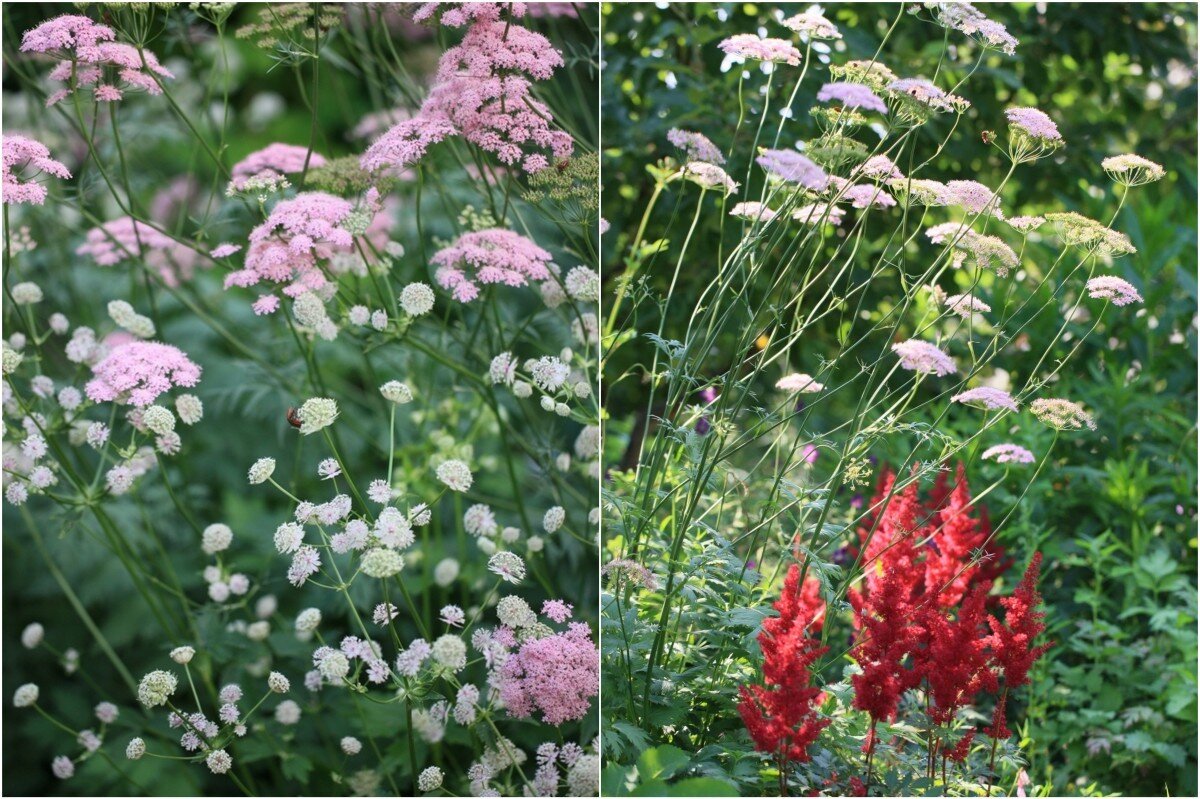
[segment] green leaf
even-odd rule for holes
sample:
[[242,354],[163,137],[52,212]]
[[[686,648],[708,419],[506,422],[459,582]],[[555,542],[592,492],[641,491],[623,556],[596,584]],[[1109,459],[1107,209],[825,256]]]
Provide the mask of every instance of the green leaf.
[[643,779],[669,779],[688,765],[690,758],[684,751],[677,747],[669,744],[645,750],[639,758],[637,762],[639,773]]
[[310,773],[313,769],[313,762],[308,758],[301,755],[292,755],[282,760],[281,769],[284,776],[297,782],[303,785],[308,783]]
[[725,781],[709,777],[699,777],[680,781],[671,786],[669,795],[683,797],[698,796],[719,796],[732,797],[740,795],[738,789],[732,784]]

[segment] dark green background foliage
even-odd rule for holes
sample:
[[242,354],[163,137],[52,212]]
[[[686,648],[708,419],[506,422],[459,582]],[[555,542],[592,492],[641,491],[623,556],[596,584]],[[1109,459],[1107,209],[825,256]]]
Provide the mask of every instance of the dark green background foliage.
[[[164,294],[158,294],[159,339],[178,345],[205,369],[197,394],[206,405],[203,423],[183,430],[184,452],[172,461],[170,480],[200,526],[219,521],[232,527],[236,539],[226,564],[252,578],[253,593],[218,608],[207,602],[198,537],[170,502],[157,469],[135,487],[145,509],[126,501],[110,511],[143,557],[169,559],[182,579],[203,643],[222,668],[216,684],[238,681],[256,701],[263,682],[243,669],[259,654],[245,636],[225,631],[229,619],[251,616],[259,595],[277,595],[280,617],[268,642],[276,657],[299,668],[307,664],[313,646],[296,641],[289,622],[303,607],[319,606],[331,629],[351,630],[344,605],[333,592],[294,590],[285,580],[287,561],[274,551],[271,533],[292,514],[290,503],[266,486],[247,486],[245,469],[259,457],[276,456],[283,485],[296,480],[321,501],[333,493],[311,473],[317,460],[328,455],[316,437],[301,439],[285,420],[285,411],[306,399],[281,389],[259,361],[293,384],[303,384],[307,371],[287,327],[251,315],[246,291],[222,294],[221,275],[209,271],[184,288],[220,304],[241,344],[259,357],[253,360]],[[148,45],[177,76],[171,84],[193,119],[228,100],[230,134],[221,158],[227,166],[273,142],[308,145],[330,158],[360,154],[369,143],[349,136],[365,114],[417,102],[441,51],[460,34],[425,29],[355,7],[323,43],[314,125],[305,100],[312,62],[301,63],[302,80],[278,55],[229,36],[227,63],[214,45],[212,28],[181,4],[155,11]],[[147,758],[126,764],[122,753],[140,709],[62,594],[18,511],[4,506],[4,789],[8,795],[124,794],[131,790],[95,757],[64,784],[50,775],[51,757],[78,749],[33,712],[13,709],[9,695],[21,682],[38,681],[43,701],[80,729],[96,725],[91,707],[106,699],[120,705],[123,718],[111,727],[104,747],[141,783],[160,795],[217,795],[233,788],[203,767]],[[429,407],[421,418],[397,414],[397,476],[414,464],[408,488],[431,497],[439,490],[424,464],[436,429],[469,443],[490,413],[454,372],[409,349],[347,334],[316,348],[330,393],[340,404],[341,451],[352,473],[375,476],[387,467],[387,410],[376,387],[402,375]],[[49,555],[134,675],[169,666],[170,643],[160,634],[119,562],[94,539],[99,535],[89,515],[61,513],[37,499],[27,506]],[[161,99],[132,91],[119,110],[135,204],[142,210],[177,176],[190,175],[217,197],[210,208],[178,216],[178,231],[187,239],[243,242],[254,220],[222,194],[226,183]],[[325,692],[315,709],[300,695],[303,672],[289,669],[293,696],[327,725],[325,741],[311,722],[290,728],[295,741],[246,740],[232,749],[238,763],[249,764],[263,792],[287,795],[347,793],[328,779],[342,762],[313,762],[312,752],[332,750],[341,735],[376,735],[402,786],[411,778],[396,704],[359,719],[343,692]],[[53,190],[47,204],[22,217],[40,247],[22,256],[47,294],[42,308],[64,311],[75,324],[107,329],[105,302],[124,297],[144,311],[150,304],[139,275],[125,265],[102,270],[72,254],[90,224],[62,206]],[[24,80],[49,68],[17,54],[21,32],[58,13],[87,13],[98,19],[126,12],[82,4],[4,4],[4,125],[9,131],[32,130],[77,176],[65,190],[103,221],[120,215],[94,168],[79,168],[85,153],[61,117],[42,108],[44,91]],[[459,232],[457,216],[469,202],[479,210],[504,203],[503,183],[481,204],[481,182],[465,175],[460,153],[447,144],[425,157],[423,193],[404,188],[391,238],[408,248],[393,268],[395,280],[433,282],[427,255]],[[465,502],[443,501],[423,546],[429,569],[404,571],[411,592],[428,620],[445,604],[477,605],[492,583],[461,523]],[[598,33],[595,16],[542,18],[531,23],[563,49],[568,67],[537,89],[586,152],[597,148],[594,110],[577,98],[595,96]],[[527,598],[537,608],[544,597],[563,597],[574,604],[577,618],[596,628],[595,549],[566,536],[548,543],[544,561],[532,565]],[[493,433],[474,452],[498,465],[474,487],[498,510],[520,519],[519,502],[546,488],[536,465]],[[427,346],[481,374],[507,341],[472,342],[476,311],[438,301],[445,318],[423,330]],[[24,625],[44,623],[50,645],[78,650],[92,686],[78,673],[68,678],[45,647],[29,653],[18,641]],[[585,260],[584,245],[524,207],[531,234],[565,263]],[[580,425],[553,417],[523,426],[527,446],[542,455],[573,439]],[[534,291],[494,304],[510,330],[542,306]],[[447,590],[432,584],[431,567],[445,556],[459,558],[464,576]],[[545,739],[540,724],[509,725],[514,741],[529,750]],[[544,313],[525,335],[547,341],[566,340]],[[459,726],[447,732],[447,744],[465,758],[476,746]],[[228,23],[230,31],[255,19],[263,4],[241,4]],[[595,502],[565,501],[569,517],[582,521]],[[589,740],[597,729],[594,707],[577,734]],[[103,136],[99,158],[116,163],[110,138]],[[519,490],[500,463],[513,456]],[[154,526],[166,549],[158,553],[146,527]],[[529,421],[510,397],[504,413]],[[399,632],[406,642],[420,634],[410,623]],[[164,753],[176,744],[164,738],[150,743]],[[537,530],[542,508],[523,528]]]
[[[1054,118],[1068,146],[1053,156],[1017,170],[1002,196],[1009,215],[1072,210],[1107,221],[1121,196],[1098,166],[1103,157],[1132,151],[1167,167],[1163,181],[1132,190],[1113,227],[1129,235],[1139,253],[1116,261],[1109,271],[1132,282],[1145,297],[1145,305],[1110,310],[1052,387],[1052,396],[1071,397],[1096,413],[1099,431],[1060,437],[1049,463],[1016,509],[999,541],[1024,563],[1036,548],[1043,552],[1048,635],[1057,643],[1035,671],[1035,686],[1020,727],[1033,779],[1055,791],[1193,794],[1196,790],[1196,167],[1196,22],[1194,6],[1175,3],[1104,4],[1018,3],[982,6],[1021,41],[1014,58],[990,52],[960,91],[973,105],[926,177],[998,184],[1006,166],[980,139],[985,129],[1005,134],[1004,109],[1015,104],[1038,106]],[[700,131],[731,157],[729,174],[743,182],[755,126],[743,125],[735,141],[740,102],[755,120],[764,76],[755,69],[739,97],[740,66],[721,74],[720,39],[741,31],[786,36],[773,15],[802,12],[807,6],[695,3],[668,6],[605,4],[603,15],[604,72],[602,81],[603,211],[613,226],[603,242],[608,299],[654,184],[644,167],[673,152],[665,133],[675,127]],[[740,234],[740,224],[722,224],[718,202],[709,196],[667,317],[667,338],[686,327],[694,302]],[[623,457],[645,398],[642,375],[653,353],[645,339],[627,343],[605,371],[610,459]],[[830,55],[834,62],[871,57],[899,12],[897,4],[831,4],[824,11],[845,35]],[[902,76],[932,75],[944,45],[944,30],[906,14],[879,58]],[[656,298],[666,291],[673,266],[671,250],[641,270],[640,302],[617,327],[654,331],[659,322]],[[660,200],[648,224],[647,240],[684,235],[699,193],[676,184]],[[1022,386],[1063,319],[1052,312],[1039,314],[1029,329],[1030,351],[1009,348],[998,362]],[[829,73],[814,62],[793,107],[797,119],[785,127],[781,147],[813,134],[806,112]],[[952,31],[939,85],[950,86],[968,73],[980,50]],[[1044,453],[1053,434],[1026,418],[1012,440]],[[947,132],[948,116],[919,130],[918,155],[924,159]],[[897,280],[874,287],[863,307],[878,311],[898,301]],[[1048,265],[1056,253],[1053,240],[1030,244],[1025,263]],[[1017,503],[1019,492],[1001,487],[987,499],[998,516]],[[805,341],[805,349],[821,355],[839,346],[834,336]],[[722,372],[736,354],[717,349],[709,375]],[[1002,472],[983,463],[971,482],[984,486]],[[762,171],[754,169],[751,187],[729,200],[756,197]],[[921,248],[912,246],[907,272],[921,274]],[[1090,318],[1067,328],[1075,340],[1092,326]],[[782,67],[789,92],[797,69]],[[1067,341],[1051,357],[1065,356],[1076,341]],[[773,109],[766,127],[772,136],[779,118]],[[826,414],[851,413],[854,408],[833,406]]]

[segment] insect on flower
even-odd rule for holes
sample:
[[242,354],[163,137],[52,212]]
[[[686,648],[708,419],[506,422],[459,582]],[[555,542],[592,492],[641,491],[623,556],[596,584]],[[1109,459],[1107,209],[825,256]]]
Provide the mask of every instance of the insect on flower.
[[286,420],[291,426],[298,429],[302,427],[302,423],[297,410],[295,407],[288,407],[286,414]]

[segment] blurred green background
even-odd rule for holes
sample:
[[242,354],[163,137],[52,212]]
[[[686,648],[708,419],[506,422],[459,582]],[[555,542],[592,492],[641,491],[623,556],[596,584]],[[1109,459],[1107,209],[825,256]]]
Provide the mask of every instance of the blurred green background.
[[[1051,395],[1072,397],[1097,414],[1098,433],[1060,438],[1053,455],[999,539],[1026,560],[1034,547],[1044,551],[1048,634],[1058,642],[1039,666],[1027,721],[1021,725],[1035,785],[1052,785],[1054,793],[1196,794],[1196,383],[1197,365],[1196,6],[1183,3],[988,3],[979,7],[1021,40],[1014,58],[990,52],[960,91],[973,105],[926,177],[972,179],[996,186],[1004,167],[980,139],[984,130],[1004,131],[1003,110],[1012,105],[1036,105],[1054,118],[1068,146],[1050,158],[1017,170],[1002,199],[1010,216],[1069,209],[1107,221],[1120,196],[1098,165],[1106,156],[1134,152],[1166,166],[1163,181],[1133,190],[1113,227],[1129,235],[1139,251],[1108,269],[1137,286],[1146,304],[1107,315],[1055,384]],[[665,139],[670,127],[701,131],[732,157],[728,170],[741,181],[754,127],[744,125],[737,140],[739,66],[722,75],[718,41],[736,32],[787,35],[777,19],[809,8],[807,4],[608,4],[602,11],[605,67],[602,80],[603,211],[613,227],[604,240],[606,302],[653,186],[644,165],[675,152]],[[739,225],[727,225],[722,243],[717,204],[700,224],[665,327],[669,338],[684,329],[695,298],[716,271],[716,252],[737,242]],[[829,54],[812,54],[821,63],[871,57],[901,7],[895,4],[830,3],[821,7],[844,35]],[[605,373],[610,458],[622,458],[646,394],[640,379],[611,380],[648,361],[649,344],[624,346]],[[905,15],[879,58],[901,76],[932,75],[943,46],[943,29]],[[648,225],[648,240],[685,230],[699,193],[675,187],[658,205]],[[1021,386],[1062,319],[1049,312],[1030,329],[1031,351],[1007,351],[999,362]],[[793,105],[798,119],[783,130],[785,145],[812,134],[805,112],[828,73],[814,65]],[[967,38],[951,30],[949,59],[938,85],[949,86],[967,74],[979,51]],[[949,120],[937,119],[919,131],[925,155],[945,136]],[[1043,453],[1052,434],[1025,423],[1018,442]],[[752,67],[744,99],[753,120],[764,77]],[[1048,230],[1043,243],[1031,245],[1026,258],[1048,264],[1056,251]],[[987,500],[998,516],[1018,500],[1012,489],[999,489]],[[643,268],[652,291],[665,292],[671,268]],[[653,331],[659,320],[647,302],[631,324]],[[877,307],[889,307],[896,289],[880,285],[871,296]],[[985,463],[973,482],[982,486],[1000,472]],[[1086,334],[1092,320],[1081,318],[1067,329],[1073,338]],[[834,340],[811,340],[804,345],[819,353],[837,345]],[[756,194],[745,189],[730,202]]]

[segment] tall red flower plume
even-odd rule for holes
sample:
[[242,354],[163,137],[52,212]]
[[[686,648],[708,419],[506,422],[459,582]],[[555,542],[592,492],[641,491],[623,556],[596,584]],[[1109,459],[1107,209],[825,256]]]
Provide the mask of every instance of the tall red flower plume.
[[810,667],[828,648],[818,646],[811,634],[820,630],[824,620],[825,607],[818,594],[818,582],[808,579],[801,586],[799,566],[793,564],[788,571],[780,598],[774,605],[780,616],[764,620],[758,639],[764,656],[762,685],[740,686],[741,698],[738,708],[746,727],[758,750],[771,753],[787,761],[802,762],[809,760],[808,747],[831,721],[817,716],[816,707],[822,699],[822,692],[810,685]]

